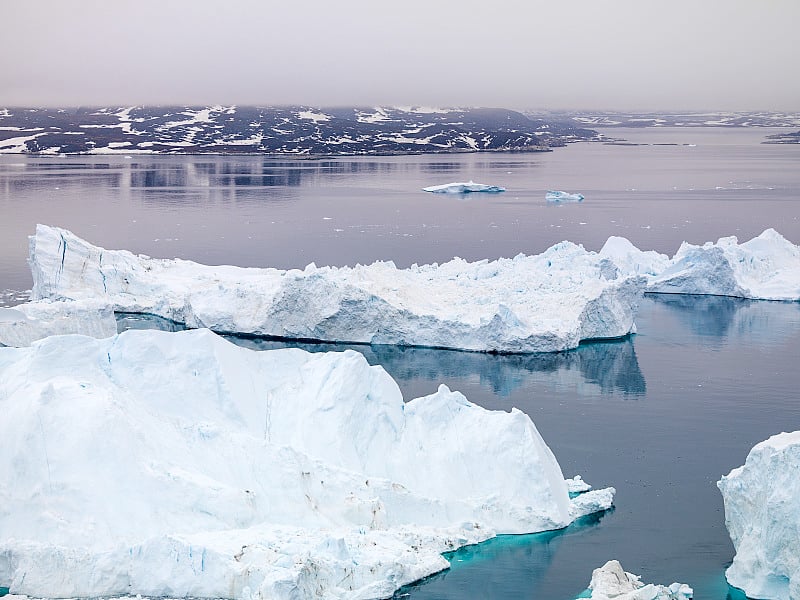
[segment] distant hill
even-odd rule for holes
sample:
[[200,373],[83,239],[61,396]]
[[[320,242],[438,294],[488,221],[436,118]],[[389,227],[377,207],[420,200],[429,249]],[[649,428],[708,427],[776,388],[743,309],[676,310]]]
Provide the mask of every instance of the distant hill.
[[798,132],[793,132],[777,134],[767,136],[767,141],[763,143],[784,144],[800,144],[800,131],[796,131]]
[[631,128],[654,127],[800,127],[800,113],[758,112],[685,112],[631,113],[615,112],[567,111],[537,112],[531,111],[524,114],[531,118],[552,118],[557,120],[570,122],[583,127],[620,127]]
[[91,154],[121,153],[178,154],[218,153],[225,154],[323,155],[376,155],[420,153],[495,151],[546,151],[569,142],[596,139],[596,132],[579,125],[569,117],[530,117],[515,111],[494,108],[436,109],[419,107],[323,108],[300,106],[272,107],[223,106],[203,107],[158,107],[139,106],[71,109],[17,108],[0,109],[0,153]]

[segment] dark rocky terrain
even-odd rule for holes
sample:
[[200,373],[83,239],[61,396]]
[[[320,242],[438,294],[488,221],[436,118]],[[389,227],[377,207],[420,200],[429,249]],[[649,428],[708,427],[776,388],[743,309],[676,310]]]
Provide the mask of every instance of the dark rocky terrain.
[[800,130],[795,132],[790,132],[771,135],[767,136],[767,140],[763,143],[782,144],[800,144]]

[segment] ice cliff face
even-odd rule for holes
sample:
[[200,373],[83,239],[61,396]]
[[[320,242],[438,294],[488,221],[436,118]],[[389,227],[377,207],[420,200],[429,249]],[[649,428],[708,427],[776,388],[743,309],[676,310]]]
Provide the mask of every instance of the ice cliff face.
[[16,593],[50,597],[84,597],[130,595],[241,598],[378,598],[390,595],[394,589],[447,566],[440,552],[491,537],[496,532],[519,533],[564,527],[575,518],[610,506],[613,489],[592,491],[571,502],[559,465],[526,414],[485,411],[443,386],[436,393],[404,404],[395,381],[356,352],[313,354],[293,349],[258,352],[240,348],[206,330],[179,332],[131,331],[103,340],[74,336],[53,336],[25,348],[0,348],[0,434],[5,448],[0,457],[0,581]]
[[749,453],[744,465],[733,470],[717,483],[724,500],[726,524],[736,551],[733,563],[725,573],[730,584],[745,591],[748,597],[775,600],[796,600],[800,597],[800,497],[796,492],[800,471],[800,432],[778,434],[756,445]]
[[800,248],[787,240],[773,229],[767,229],[763,233],[740,245],[736,237],[728,237],[699,246],[684,242],[673,258],[650,251],[645,253],[623,238],[611,237],[598,254],[614,262],[622,275],[644,275],[648,277],[647,292],[658,293],[719,295],[755,299],[800,301]]
[[206,327],[216,331],[346,342],[423,346],[499,352],[548,352],[574,348],[584,339],[623,337],[634,328],[634,312],[644,285],[643,277],[620,277],[608,260],[567,241],[556,245],[539,255],[470,263],[458,258],[446,263],[400,269],[383,262],[349,268],[307,266],[305,271],[208,266],[182,260],[162,260],[99,248],[62,229],[39,225],[31,240],[30,261],[34,283],[33,297],[66,300],[94,299],[109,303],[117,311],[146,312],[181,322],[192,328]]
[[694,591],[687,584],[674,583],[669,586],[642,583],[639,576],[624,571],[620,563],[615,560],[610,560],[602,567],[594,570],[589,588],[591,600],[691,600]]
[[44,301],[24,303],[13,308],[0,308],[0,345],[11,346],[27,346],[35,341],[51,335],[59,335],[77,333],[98,338],[110,337],[116,334],[117,326],[112,308],[105,303],[88,300],[80,302],[54,302]]

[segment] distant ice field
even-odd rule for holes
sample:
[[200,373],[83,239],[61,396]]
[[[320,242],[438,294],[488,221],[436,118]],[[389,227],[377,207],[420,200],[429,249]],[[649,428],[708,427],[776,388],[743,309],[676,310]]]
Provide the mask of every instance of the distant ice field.
[[[290,161],[248,157],[0,157],[0,303],[13,306],[30,286],[27,239],[38,222],[64,227],[100,246],[204,263],[283,268],[394,260],[400,267],[462,257],[470,260],[539,253],[565,238],[597,251],[611,234],[626,237],[639,247],[673,255],[683,240],[699,244],[733,234],[744,242],[772,226],[792,242],[800,244],[800,146],[760,144],[775,129],[608,129],[608,134],[640,145],[577,144],[540,154],[470,154]],[[800,369],[800,303],[758,302],[716,297],[646,296],[637,318],[638,334],[618,342],[583,345],[574,351],[549,355],[499,356],[430,349],[354,346],[373,364],[382,364],[399,383],[406,399],[433,393],[441,382],[487,408],[508,410],[516,406],[531,416],[565,472],[617,487],[616,510],[557,533],[500,538],[451,556],[453,568],[408,591],[411,600],[461,598],[572,598],[586,587],[593,569],[614,558],[645,581],[689,583],[698,599],[725,600],[740,598],[724,581],[724,570],[733,557],[716,480],[743,463],[751,447],[775,433],[800,429]],[[503,195],[427,195],[421,187],[470,180],[506,187]],[[544,199],[548,188],[585,194],[584,202],[553,206]],[[262,349],[282,344],[246,337],[237,342]],[[341,351],[342,345],[317,345],[308,349]],[[147,324],[132,316],[122,326]]]

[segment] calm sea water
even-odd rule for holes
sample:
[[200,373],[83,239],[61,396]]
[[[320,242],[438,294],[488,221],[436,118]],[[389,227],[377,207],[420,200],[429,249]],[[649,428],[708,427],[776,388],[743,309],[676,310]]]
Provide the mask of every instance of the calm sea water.
[[[33,158],[0,155],[0,286],[8,305],[13,291],[30,288],[26,242],[37,221],[66,227],[96,244],[159,256],[254,266],[301,267],[310,262],[342,265],[390,258],[400,265],[446,260],[456,255],[471,259],[538,252],[565,238],[598,250],[609,235],[624,235],[640,246],[672,254],[683,239],[698,243],[733,234],[745,240],[773,226],[795,243],[800,242],[800,147],[760,145],[766,130],[650,129],[608,132],[645,146],[575,145],[545,154],[498,154],[285,161],[255,157],[105,157]],[[616,486],[616,509],[559,532],[529,536],[507,536],[454,554],[450,570],[400,593],[415,598],[572,598],[586,587],[592,570],[613,557],[646,581],[691,583],[697,598],[720,600],[739,597],[724,581],[724,569],[733,557],[716,480],[743,462],[751,446],[775,433],[800,429],[800,369],[800,303],[755,302],[722,298],[649,296],[641,303],[637,335],[621,342],[588,344],[572,352],[547,355],[497,356],[438,350],[359,346],[372,364],[381,364],[398,380],[407,399],[432,392],[443,382],[485,407],[507,410],[515,405],[531,416],[568,476],[579,474],[596,486]],[[422,186],[470,179],[508,187],[503,195],[441,196],[420,192]],[[577,191],[587,196],[583,203],[550,206],[543,200],[546,189]],[[236,340],[255,348],[276,347],[276,342]],[[321,344],[311,350],[342,349]]]

